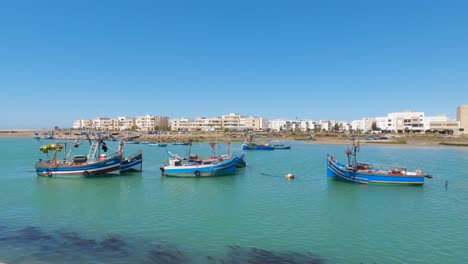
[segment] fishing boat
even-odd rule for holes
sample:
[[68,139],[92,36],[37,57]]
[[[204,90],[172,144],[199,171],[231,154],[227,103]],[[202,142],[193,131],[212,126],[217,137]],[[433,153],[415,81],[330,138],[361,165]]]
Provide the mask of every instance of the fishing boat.
[[76,177],[87,177],[112,174],[120,174],[122,155],[120,152],[116,152],[108,156],[100,153],[101,148],[105,153],[107,150],[107,145],[100,139],[90,139],[88,134],[86,134],[90,144],[90,147],[87,155],[76,155],[69,159],[72,149],[61,161],[57,157],[57,153],[63,150],[66,152],[65,143],[46,144],[40,147],[41,151],[49,156],[49,152],[53,153],[52,158],[47,160],[39,159],[35,164],[36,172],[38,176],[57,177],[69,178]]
[[216,142],[209,142],[211,149],[212,154],[208,157],[200,157],[196,154],[190,153],[190,148],[191,144],[189,144],[188,153],[188,157],[182,157],[182,158],[176,154],[173,154],[171,151],[167,150],[167,153],[170,158],[176,158],[184,160],[186,160],[190,163],[203,163],[204,161],[211,160],[222,159],[224,160],[229,159],[234,156],[238,157],[237,158],[236,165],[237,168],[244,168],[246,167],[245,154],[244,152],[235,154],[232,153],[230,147],[230,142],[227,142],[228,147],[227,154],[218,155],[215,150]]
[[168,144],[166,143],[151,143],[147,145],[150,147],[167,147]]
[[165,176],[182,177],[204,177],[226,175],[234,174],[238,166],[242,165],[246,166],[244,161],[245,153],[243,152],[227,155],[217,156],[214,150],[216,143],[214,142],[209,142],[212,149],[212,156],[205,158],[199,158],[198,155],[189,153],[192,143],[190,139],[188,146],[188,157],[183,158],[176,154],[167,151],[169,157],[168,162],[160,165],[161,175]]
[[273,146],[266,143],[264,144],[260,144],[253,141],[253,139],[254,135],[248,135],[247,141],[243,143],[242,144],[241,146],[242,150],[274,150],[274,148]]
[[162,176],[183,177],[207,177],[212,176],[231,175],[235,173],[236,169],[236,165],[240,158],[242,160],[245,153],[239,153],[225,159],[219,158],[215,159],[197,160],[193,160],[183,159],[177,155],[173,158],[169,156],[168,162],[161,165],[160,168]]
[[275,149],[291,149],[291,146],[286,146],[283,144],[274,144],[273,147]]
[[423,185],[425,178],[432,178],[432,176],[423,172],[422,170],[418,169],[414,171],[409,171],[405,168],[400,166],[385,165],[364,163],[357,162],[357,153],[360,146],[359,141],[356,143],[354,139],[352,149],[351,151],[348,147],[345,151],[348,157],[348,161],[347,164],[341,163],[332,154],[327,154],[327,176],[330,177],[350,182],[365,184],[398,184],[419,185]]

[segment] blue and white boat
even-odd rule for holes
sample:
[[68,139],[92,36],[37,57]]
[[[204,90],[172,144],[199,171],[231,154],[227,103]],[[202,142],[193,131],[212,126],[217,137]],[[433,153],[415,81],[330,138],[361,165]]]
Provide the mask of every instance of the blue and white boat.
[[76,155],[69,159],[68,157],[72,150],[61,160],[57,159],[57,153],[63,149],[65,144],[63,145],[59,143],[53,144],[48,144],[40,147],[41,151],[46,154],[53,152],[52,158],[47,160],[39,159],[35,164],[35,169],[38,176],[57,177],[69,178],[78,177],[87,177],[114,174],[120,174],[122,155],[119,151],[108,156],[104,154],[100,154],[100,148],[107,152],[107,148],[105,144],[102,140],[92,140],[88,138],[90,145],[88,155]]
[[276,149],[271,145],[265,144],[258,144],[253,142],[249,143],[245,142],[241,145],[242,150],[272,150]]
[[187,142],[176,142],[172,143],[172,145],[188,145],[191,143]]
[[353,140],[353,148],[352,152],[349,148],[346,149],[346,153],[348,157],[348,163],[346,164],[339,162],[333,155],[327,154],[327,176],[330,177],[350,182],[365,184],[398,184],[419,185],[423,185],[425,178],[432,178],[432,176],[423,172],[422,170],[408,171],[405,167],[386,165],[380,165],[364,163],[358,163],[356,156],[359,147],[359,143],[355,144]]
[[275,149],[291,149],[291,146],[286,146],[283,144],[274,144],[273,147]]
[[233,154],[230,158],[224,159],[220,158],[216,159],[199,160],[195,161],[185,160],[177,156],[173,158],[170,156],[168,162],[161,165],[160,168],[162,176],[183,177],[206,177],[215,176],[230,175],[235,174],[236,169],[236,165],[241,158],[246,154],[244,153]]
[[168,144],[166,143],[151,143],[147,145],[150,147],[167,147]]
[[[241,152],[236,154],[232,154],[230,147],[230,142],[228,142],[228,149],[227,154],[219,155],[216,154],[215,148],[216,142],[209,142],[210,145],[212,150],[212,154],[208,157],[199,157],[198,155],[194,154],[189,154],[188,157],[181,157],[176,154],[173,154],[171,151],[167,150],[167,155],[171,158],[175,159],[173,158],[184,160],[189,162],[190,163],[202,163],[211,160],[216,160],[221,159],[225,160],[229,159],[234,156],[238,157],[237,158],[236,165],[237,168],[245,168],[246,166],[245,156],[245,152]],[[191,147],[190,143],[189,146],[188,153],[190,153],[190,145]]]
[[253,141],[253,139],[254,135],[250,134],[252,135],[248,135],[247,141],[243,143],[242,144],[241,146],[242,150],[274,150],[274,146],[267,144],[268,143],[263,144],[259,144]]

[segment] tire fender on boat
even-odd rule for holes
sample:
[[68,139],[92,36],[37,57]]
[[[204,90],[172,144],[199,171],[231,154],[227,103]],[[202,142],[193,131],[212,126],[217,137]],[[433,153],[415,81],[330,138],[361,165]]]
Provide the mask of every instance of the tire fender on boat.
[[165,170],[163,165],[161,165],[160,168],[161,174],[164,175],[165,175],[164,172],[165,174]]
[[50,177],[52,174],[51,170],[48,168],[45,170],[45,174]]
[[83,177],[84,175],[85,177],[89,175],[89,172],[85,170],[83,173]]
[[201,176],[201,172],[198,170],[197,169],[194,173],[196,177],[197,175],[197,177]]

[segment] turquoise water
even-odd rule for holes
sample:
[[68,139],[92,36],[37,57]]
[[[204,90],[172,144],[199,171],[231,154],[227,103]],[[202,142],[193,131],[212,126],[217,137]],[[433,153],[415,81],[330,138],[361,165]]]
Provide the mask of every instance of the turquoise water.
[[[326,176],[326,152],[333,153],[340,161],[345,159],[344,145],[313,145],[302,142],[285,142],[293,146],[291,150],[251,151],[246,154],[247,168],[239,170],[236,175],[213,178],[165,178],[160,176],[159,166],[166,158],[166,149],[186,155],[186,146],[150,147],[143,145],[126,145],[126,151],[130,154],[140,149],[144,151],[143,172],[105,178],[79,179],[61,179],[37,177],[34,170],[34,161],[45,156],[38,149],[43,143],[30,138],[0,138],[2,149],[0,164],[0,262],[11,263],[272,263],[468,263],[467,243],[468,221],[468,148],[450,147],[363,146],[359,154],[362,161],[405,165],[409,170],[422,169],[434,175],[424,186],[368,186],[328,180]],[[210,155],[209,143],[195,143],[191,152],[201,155]],[[295,180],[286,180],[284,176],[289,173],[297,175]],[[240,150],[240,143],[233,143],[233,150]],[[220,154],[225,153],[225,147],[221,145],[218,150]],[[116,149],[116,143],[107,143],[111,148]]]

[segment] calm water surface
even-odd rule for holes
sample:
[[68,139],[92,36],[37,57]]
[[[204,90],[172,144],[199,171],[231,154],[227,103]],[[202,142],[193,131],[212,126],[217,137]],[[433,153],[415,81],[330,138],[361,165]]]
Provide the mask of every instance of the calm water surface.
[[[409,170],[422,169],[436,176],[427,180],[425,186],[367,186],[328,180],[326,176],[326,152],[333,153],[340,161],[346,158],[343,145],[313,145],[302,142],[285,142],[293,146],[291,150],[257,151],[246,152],[247,168],[238,170],[237,175],[214,178],[194,179],[165,178],[160,176],[159,166],[166,158],[166,149],[185,155],[187,147],[170,145],[166,148],[149,147],[145,145],[127,145],[126,154],[140,149],[144,151],[143,172],[105,178],[79,179],[60,179],[37,177],[34,170],[34,162],[45,155],[38,148],[49,141],[38,142],[30,138],[0,138],[2,148],[0,166],[0,262],[11,263],[285,263],[468,263],[468,148],[447,147],[363,146],[359,154],[362,161],[405,165]],[[209,143],[195,143],[191,151],[200,155],[210,155]],[[295,180],[286,180],[284,176],[289,173],[297,175]],[[217,150],[222,155],[226,150],[222,143]],[[240,151],[240,143],[233,143],[233,149]],[[87,151],[87,144],[80,146],[82,154]],[[116,150],[116,143],[112,142],[107,145]]]

